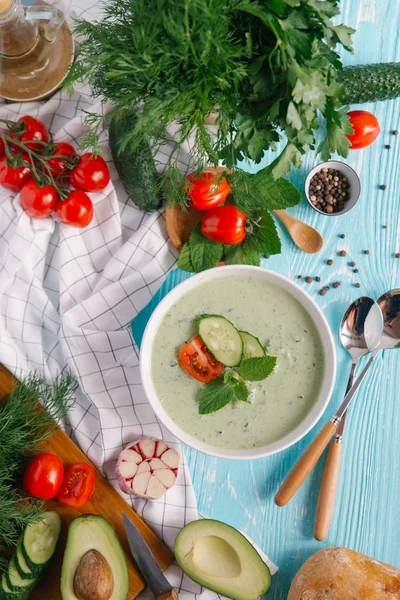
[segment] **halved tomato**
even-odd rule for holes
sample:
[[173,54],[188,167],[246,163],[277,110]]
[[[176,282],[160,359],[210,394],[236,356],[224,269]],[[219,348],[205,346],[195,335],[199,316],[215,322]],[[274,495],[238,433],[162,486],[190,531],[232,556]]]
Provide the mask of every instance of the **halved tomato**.
[[75,508],[82,508],[90,499],[94,490],[95,480],[95,476],[94,469],[88,464],[84,462],[72,464],[66,472],[57,496],[57,500],[63,504]]
[[218,361],[207,348],[200,336],[197,335],[193,340],[183,346],[179,353],[179,360],[182,366],[186,371],[190,375],[199,381],[204,383],[208,383],[221,374],[224,369],[224,365]]

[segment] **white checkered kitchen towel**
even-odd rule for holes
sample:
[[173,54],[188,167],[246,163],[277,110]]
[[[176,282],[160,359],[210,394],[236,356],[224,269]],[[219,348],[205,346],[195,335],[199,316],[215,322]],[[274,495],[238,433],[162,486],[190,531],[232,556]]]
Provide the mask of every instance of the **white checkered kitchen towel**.
[[[82,449],[95,464],[103,469],[112,484],[118,489],[114,470],[116,458],[122,447],[143,434],[163,439],[180,452],[182,464],[177,484],[161,499],[154,502],[123,496],[171,548],[179,531],[186,523],[199,518],[188,468],[179,443],[156,418],[144,395],[140,379],[138,350],[132,339],[129,326],[131,321],[150,300],[176,262],[176,252],[167,239],[163,212],[142,213],[128,200],[111,160],[105,130],[100,136],[112,181],[102,193],[91,194],[95,209],[93,222],[84,231],[60,224],[51,218],[33,221],[19,206],[19,198],[0,188],[0,362],[19,377],[35,369],[51,381],[66,367],[74,374],[80,385],[74,409],[70,411],[67,427]],[[83,130],[81,109],[101,110],[101,105],[93,105],[86,87],[82,86],[71,99],[62,90],[45,103],[0,104],[0,117],[15,120],[22,114],[30,114],[41,119],[51,131],[56,141],[67,141],[78,147]],[[181,598],[193,598],[194,593],[205,600],[216,598],[216,594],[203,589],[181,573],[176,565],[168,570],[168,578],[177,587]],[[95,9],[95,2],[89,6],[89,0],[72,0],[70,7],[60,6],[69,15],[83,14],[87,18]],[[276,567],[265,557],[272,573]],[[182,169],[189,162],[183,156]]]

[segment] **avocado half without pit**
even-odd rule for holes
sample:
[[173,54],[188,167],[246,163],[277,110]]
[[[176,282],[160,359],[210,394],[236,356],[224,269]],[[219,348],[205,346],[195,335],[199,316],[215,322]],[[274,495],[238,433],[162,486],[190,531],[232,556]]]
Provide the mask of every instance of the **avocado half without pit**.
[[63,600],[126,600],[128,596],[129,582],[129,576],[125,556],[113,529],[105,519],[96,515],[86,515],[77,518],[72,522],[69,528],[62,568],[61,583],[61,594]]
[[235,600],[255,600],[262,597],[269,591],[272,580],[269,569],[257,552],[244,536],[234,528],[219,521],[205,519],[190,523],[181,530],[176,539],[175,546],[175,554],[177,562],[186,575],[196,582],[211,590]]

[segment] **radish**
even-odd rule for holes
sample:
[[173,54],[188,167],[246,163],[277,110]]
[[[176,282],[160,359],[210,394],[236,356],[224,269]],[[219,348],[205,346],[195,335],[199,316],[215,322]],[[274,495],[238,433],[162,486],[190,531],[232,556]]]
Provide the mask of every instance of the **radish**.
[[116,467],[116,473],[121,491],[128,494],[152,500],[160,498],[175,484],[178,473],[179,463],[179,454],[167,445],[164,441],[151,438],[142,437],[137,441],[130,444],[120,453]]

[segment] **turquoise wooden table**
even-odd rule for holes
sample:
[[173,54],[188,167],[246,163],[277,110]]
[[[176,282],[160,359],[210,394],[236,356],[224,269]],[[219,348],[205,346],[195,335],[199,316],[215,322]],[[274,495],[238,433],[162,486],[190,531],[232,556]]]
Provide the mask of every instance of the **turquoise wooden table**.
[[[313,521],[324,459],[317,466],[299,492],[285,508],[278,508],[273,501],[274,494],[290,468],[322,425],[322,421],[301,441],[286,451],[268,458],[243,462],[214,459],[190,449],[186,450],[200,511],[206,515],[226,522],[246,532],[280,568],[268,597],[278,600],[286,599],[291,580],[304,561],[317,550],[327,546],[345,546],[400,568],[400,520],[398,514],[400,491],[400,352],[388,351],[380,354],[361,389],[357,402],[351,408],[345,436],[339,489],[331,529],[325,542],[319,543],[313,539]],[[361,151],[352,151],[347,162],[359,173],[362,185],[361,199],[348,215],[329,218],[314,212],[305,201],[289,212],[319,230],[326,242],[318,255],[305,255],[294,246],[284,229],[278,224],[283,242],[283,254],[263,261],[263,266],[279,272],[300,283],[321,307],[334,333],[337,345],[338,371],[334,393],[324,418],[331,416],[343,397],[351,361],[338,342],[338,328],[344,309],[361,294],[377,298],[386,290],[400,286],[400,260],[393,255],[400,250],[400,136],[393,136],[392,131],[400,128],[400,100],[361,106],[377,115],[382,133],[373,145]],[[341,20],[357,30],[354,38],[355,54],[342,56],[345,64],[400,61],[400,3],[389,0],[343,0]],[[306,174],[318,161],[312,152],[305,157],[302,169],[291,173],[290,180],[302,190]],[[183,274],[176,270],[165,283],[162,294],[183,278]],[[317,294],[322,284],[330,284],[341,280],[342,286],[322,296]],[[303,278],[308,275],[321,277],[321,283],[306,284]],[[359,272],[355,274],[349,264],[355,260]],[[344,258],[337,256],[341,249],[348,253]],[[332,267],[325,264],[328,258],[334,259]],[[380,184],[386,184],[386,191],[378,189]],[[384,149],[385,144],[391,144],[391,150]]]

